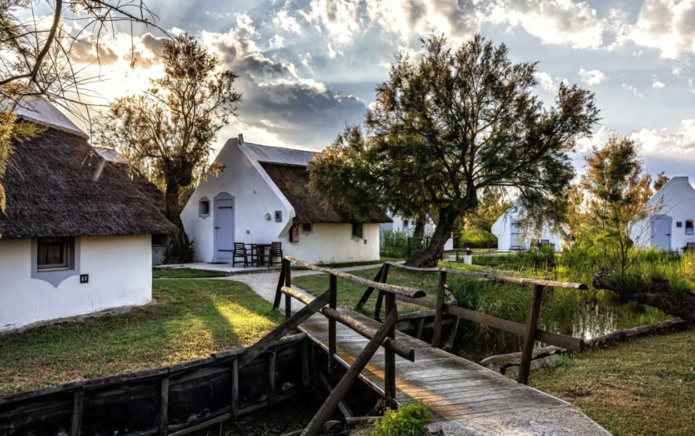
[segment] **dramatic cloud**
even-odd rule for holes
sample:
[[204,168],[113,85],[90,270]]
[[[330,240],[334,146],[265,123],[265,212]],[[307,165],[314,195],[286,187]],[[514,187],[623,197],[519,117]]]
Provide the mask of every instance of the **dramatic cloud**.
[[695,119],[686,119],[681,121],[679,126],[675,131],[670,132],[666,129],[657,130],[653,129],[642,129],[632,134],[632,137],[638,140],[641,144],[642,151],[645,155],[669,157],[677,156],[681,159],[688,158],[695,158]]
[[292,34],[301,34],[301,27],[295,17],[290,15],[289,8],[290,5],[288,1],[284,7],[277,12],[275,16],[272,20],[273,24],[283,30]]
[[586,84],[590,86],[595,86],[599,84],[607,78],[605,74],[599,70],[586,70],[581,68],[578,73],[582,81]]

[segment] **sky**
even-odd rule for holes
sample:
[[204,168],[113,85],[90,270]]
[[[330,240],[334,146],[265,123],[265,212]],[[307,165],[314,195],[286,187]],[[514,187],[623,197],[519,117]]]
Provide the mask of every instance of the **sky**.
[[[420,39],[434,34],[446,36],[454,48],[478,33],[496,44],[505,43],[514,62],[537,62],[538,95],[550,105],[561,80],[594,91],[602,119],[595,127],[593,138],[582,141],[574,158],[581,172],[583,154],[594,144],[604,143],[611,132],[634,136],[641,144],[641,156],[649,173],[664,171],[670,176],[689,175],[695,182],[695,0],[594,0],[582,2],[567,0],[256,0],[237,1],[203,0],[146,0],[147,6],[159,16],[157,24],[172,33],[184,31],[199,38],[224,64],[240,75],[236,86],[243,96],[237,114],[218,136],[216,149],[241,132],[247,142],[319,150],[329,145],[346,126],[359,123],[375,97],[374,87],[388,78],[389,66],[400,52],[416,56],[421,50]],[[133,40],[127,27],[100,39],[100,67],[93,63],[85,70],[99,75],[104,80],[93,86],[101,105],[116,97],[144,89],[149,78],[163,74],[158,60],[164,35],[155,29],[135,26]],[[88,64],[93,61],[93,44],[85,43],[79,61]],[[131,46],[135,48],[135,68],[131,68]]]

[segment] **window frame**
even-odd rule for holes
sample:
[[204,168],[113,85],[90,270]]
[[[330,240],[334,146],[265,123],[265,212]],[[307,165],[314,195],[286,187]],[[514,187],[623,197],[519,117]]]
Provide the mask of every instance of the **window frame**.
[[301,229],[302,233],[308,234],[313,232],[313,224],[311,223],[305,223],[301,225]]
[[[37,238],[36,243],[36,266],[37,272],[71,270],[75,269],[75,237],[46,237],[44,238]],[[59,242],[60,244],[61,257],[63,258],[63,262],[57,263],[41,263],[39,258],[41,254],[42,245],[54,246],[58,244]],[[48,258],[48,252],[46,252],[47,256]]]
[[[199,217],[204,219],[210,217],[211,215],[211,202],[208,198],[204,196],[199,199],[198,204],[198,211]],[[208,211],[204,211],[204,207],[206,207]]]
[[363,223],[352,223],[352,238],[357,239],[363,239],[364,232],[363,229]]
[[689,220],[685,220],[685,235],[691,236],[690,235],[695,235],[695,220],[691,219]]

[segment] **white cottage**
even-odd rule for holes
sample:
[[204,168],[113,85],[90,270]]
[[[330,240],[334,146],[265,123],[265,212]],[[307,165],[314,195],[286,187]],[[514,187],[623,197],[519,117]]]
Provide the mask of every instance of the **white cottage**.
[[290,255],[305,261],[317,263],[379,260],[379,223],[391,221],[383,212],[365,220],[356,220],[350,214],[335,207],[323,207],[320,198],[310,193],[308,188],[309,176],[306,165],[314,158],[315,153],[302,150],[245,143],[240,135],[227,141],[215,161],[225,166],[223,171],[202,181],[190,198],[181,215],[185,230],[193,242],[197,261],[233,263],[233,243],[256,244],[267,244],[281,241],[284,255]]
[[2,181],[7,197],[6,212],[0,214],[0,331],[10,330],[40,322],[90,313],[118,307],[145,304],[151,300],[151,235],[171,232],[172,226],[143,193],[118,169],[95,153],[87,141],[87,136],[54,107],[43,101],[33,102],[34,109],[18,112],[23,119],[46,126],[46,130],[32,140],[13,143],[14,152]]
[[656,249],[670,251],[681,251],[690,244],[691,247],[695,246],[695,191],[687,176],[671,178],[647,203],[646,213],[647,217],[632,224],[629,230],[631,238],[637,247],[652,247]]
[[549,225],[544,224],[540,232],[535,226],[523,222],[523,211],[518,205],[511,205],[505,212],[492,226],[491,233],[498,238],[498,251],[522,250],[531,248],[535,244],[552,244],[556,252],[561,251],[564,245],[564,242],[560,235],[552,231]]

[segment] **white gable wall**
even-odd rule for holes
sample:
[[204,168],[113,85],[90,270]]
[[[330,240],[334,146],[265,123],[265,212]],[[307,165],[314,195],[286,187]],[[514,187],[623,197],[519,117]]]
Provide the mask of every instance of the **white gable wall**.
[[[552,232],[548,225],[544,225],[541,232],[534,229],[521,229],[521,236],[512,236],[513,226],[514,222],[518,221],[519,217],[518,211],[514,211],[510,208],[494,223],[490,232],[498,238],[498,251],[507,251],[520,248],[527,249],[531,247],[531,242],[535,240],[542,239],[548,240],[553,245],[556,252],[561,251],[564,243],[558,234]],[[518,229],[515,233],[519,232]]]
[[312,233],[300,232],[299,242],[287,242],[288,238],[283,239],[283,250],[285,255],[290,255],[298,259],[313,263],[328,263],[375,260],[380,259],[379,246],[379,224],[363,224],[363,239],[352,238],[352,224],[312,224]]
[[[685,235],[685,220],[695,220],[695,190],[690,184],[687,176],[673,178],[654,195],[647,203],[647,207],[652,209],[645,212],[650,216],[645,219],[633,224],[630,230],[630,237],[638,247],[653,247],[651,219],[653,215],[665,215],[672,218],[671,229],[671,246],[666,249],[679,252],[688,243],[695,243],[695,235]],[[677,227],[677,222],[681,222],[681,227]]]
[[89,274],[89,283],[79,284],[79,275],[74,275],[65,279],[56,287],[47,281],[31,278],[32,260],[31,240],[0,240],[0,331],[13,329],[43,321],[86,314],[116,307],[145,304],[151,301],[152,280],[151,267],[151,235],[133,236],[87,237],[76,238],[75,244],[80,244],[79,267],[80,274]]

